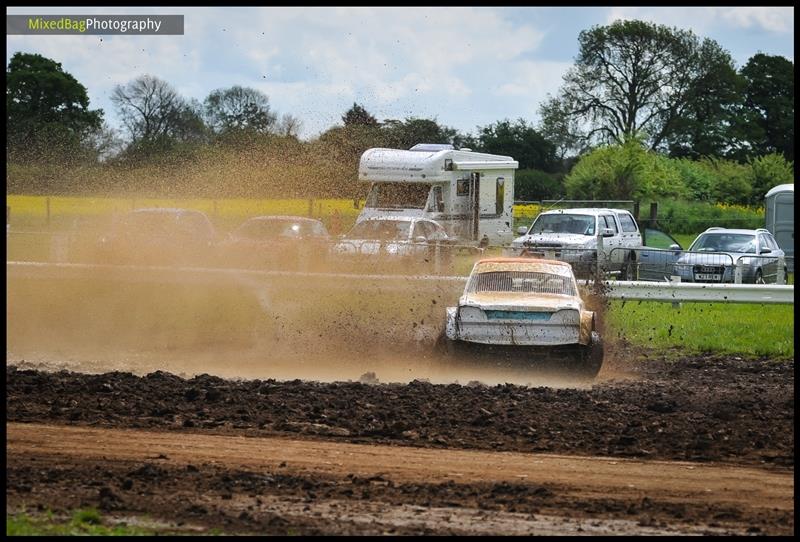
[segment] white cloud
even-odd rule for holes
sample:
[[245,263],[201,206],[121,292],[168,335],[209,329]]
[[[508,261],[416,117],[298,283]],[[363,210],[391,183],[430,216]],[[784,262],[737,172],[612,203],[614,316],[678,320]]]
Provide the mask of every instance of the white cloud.
[[731,7],[723,10],[721,15],[723,19],[735,27],[749,28],[750,27],[759,27],[764,30],[771,32],[780,33],[793,32],[794,11],[794,7]]
[[638,19],[681,28],[691,28],[696,34],[703,35],[719,27],[732,28],[745,28],[756,27],[768,32],[779,33],[793,32],[793,23],[794,7],[631,7],[615,7],[610,10],[606,22],[609,23],[619,19],[624,20]]

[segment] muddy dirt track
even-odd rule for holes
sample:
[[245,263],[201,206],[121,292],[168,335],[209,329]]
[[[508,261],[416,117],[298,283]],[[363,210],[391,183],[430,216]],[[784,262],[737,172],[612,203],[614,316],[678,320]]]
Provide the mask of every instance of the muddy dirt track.
[[60,510],[93,505],[116,517],[145,515],[188,528],[218,528],[226,532],[282,534],[461,533],[485,534],[664,533],[793,534],[794,372],[792,360],[742,359],[722,356],[665,358],[631,351],[628,366],[614,368],[626,379],[600,378],[594,386],[553,388],[510,385],[408,383],[279,381],[275,380],[228,380],[208,375],[185,378],[162,372],[141,376],[119,372],[92,375],[7,367],[7,493],[9,510],[27,505]]

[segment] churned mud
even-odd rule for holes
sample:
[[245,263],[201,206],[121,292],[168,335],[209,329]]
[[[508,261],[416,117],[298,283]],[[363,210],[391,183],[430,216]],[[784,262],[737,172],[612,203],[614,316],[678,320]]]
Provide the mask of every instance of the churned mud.
[[477,378],[464,384],[436,384],[422,380],[386,383],[378,370],[349,381],[322,382],[273,379],[227,379],[206,374],[176,375],[159,371],[143,375],[120,371],[86,375],[19,360],[7,366],[7,509],[65,509],[95,505],[111,516],[143,515],[163,521],[243,533],[296,534],[442,533],[477,534],[673,534],[793,534],[794,372],[792,360],[744,359],[728,356],[681,356],[616,350],[595,382],[556,387],[537,384],[488,384]]

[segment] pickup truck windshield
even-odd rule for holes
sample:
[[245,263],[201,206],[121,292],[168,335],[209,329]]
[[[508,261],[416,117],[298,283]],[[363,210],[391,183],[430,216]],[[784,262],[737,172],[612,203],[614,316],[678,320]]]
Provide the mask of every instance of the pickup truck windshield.
[[591,236],[595,234],[595,217],[592,215],[568,214],[542,214],[535,221],[530,231],[531,234],[552,233],[571,234],[575,234]]
[[431,185],[424,183],[393,183],[373,183],[366,200],[366,207],[373,208],[386,208],[423,209],[426,204]]

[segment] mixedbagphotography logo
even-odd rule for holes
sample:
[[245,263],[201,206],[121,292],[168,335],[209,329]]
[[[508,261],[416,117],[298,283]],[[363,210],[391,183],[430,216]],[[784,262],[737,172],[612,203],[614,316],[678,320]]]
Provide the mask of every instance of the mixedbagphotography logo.
[[70,35],[75,34],[96,35],[100,34],[107,35],[111,34],[130,35],[184,35],[184,15],[7,15],[7,34],[21,34]]

